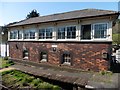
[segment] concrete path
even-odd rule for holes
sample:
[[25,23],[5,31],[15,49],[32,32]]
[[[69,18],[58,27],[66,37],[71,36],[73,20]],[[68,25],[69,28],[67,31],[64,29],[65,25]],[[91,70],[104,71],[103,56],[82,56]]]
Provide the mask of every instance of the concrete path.
[[119,82],[119,74],[117,73],[115,73],[111,75],[110,74],[106,75],[100,75],[99,73],[91,72],[69,72],[65,70],[58,70],[51,68],[46,68],[39,66],[41,67],[22,65],[24,64],[16,64],[10,67],[13,69],[14,69],[14,68],[21,71],[32,74],[46,78],[54,80],[56,80],[67,83],[75,84],[79,86],[85,86],[87,88],[99,88],[106,89],[104,88],[108,89],[113,88],[115,89],[113,90],[118,89],[119,85],[118,86]]
[[4,68],[0,70],[0,73],[4,71],[7,71],[15,69],[14,67],[7,67],[9,68]]

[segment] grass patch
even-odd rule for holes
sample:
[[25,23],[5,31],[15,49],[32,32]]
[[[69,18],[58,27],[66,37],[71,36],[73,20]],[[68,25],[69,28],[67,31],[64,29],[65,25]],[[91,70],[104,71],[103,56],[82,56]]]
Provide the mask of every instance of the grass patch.
[[44,82],[42,79],[34,77],[34,76],[29,75],[17,70],[9,70],[11,71],[6,71],[2,72],[2,77],[3,83],[7,86],[13,88],[17,88],[15,87],[20,88],[26,88],[24,87],[36,88],[53,90],[60,90],[61,88],[59,86],[51,84],[47,82]]
[[10,67],[8,66],[14,65],[14,62],[10,60],[2,58],[0,58],[1,66],[1,68]]
[[117,33],[112,35],[113,39],[113,44],[120,44],[120,33]]

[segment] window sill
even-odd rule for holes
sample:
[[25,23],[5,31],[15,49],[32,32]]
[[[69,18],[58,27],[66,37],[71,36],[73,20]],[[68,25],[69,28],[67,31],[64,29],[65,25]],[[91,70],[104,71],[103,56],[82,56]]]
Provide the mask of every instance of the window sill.
[[43,59],[39,62],[47,62],[47,60],[45,59]]
[[28,57],[24,57],[23,60],[28,60]]
[[68,62],[64,62],[63,65],[66,65],[70,66],[72,64]]

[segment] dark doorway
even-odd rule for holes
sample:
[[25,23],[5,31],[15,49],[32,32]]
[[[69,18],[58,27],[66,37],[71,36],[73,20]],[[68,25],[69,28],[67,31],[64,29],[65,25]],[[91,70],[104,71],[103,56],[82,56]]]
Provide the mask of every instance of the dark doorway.
[[91,38],[91,24],[87,24],[89,25],[82,25],[81,28],[81,39],[84,40],[90,40]]

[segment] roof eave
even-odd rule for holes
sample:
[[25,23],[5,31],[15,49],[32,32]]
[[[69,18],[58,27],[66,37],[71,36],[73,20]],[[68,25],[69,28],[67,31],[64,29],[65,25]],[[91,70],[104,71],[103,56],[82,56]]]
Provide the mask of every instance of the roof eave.
[[73,18],[67,19],[56,20],[50,21],[41,22],[31,23],[18,25],[12,25],[8,26],[8,28],[13,27],[22,26],[35,24],[44,23],[55,22],[68,20],[79,19],[91,18],[96,17],[109,16],[113,15],[117,15],[116,19],[117,19],[120,13],[118,12],[110,14],[98,15],[94,16],[82,17]]

